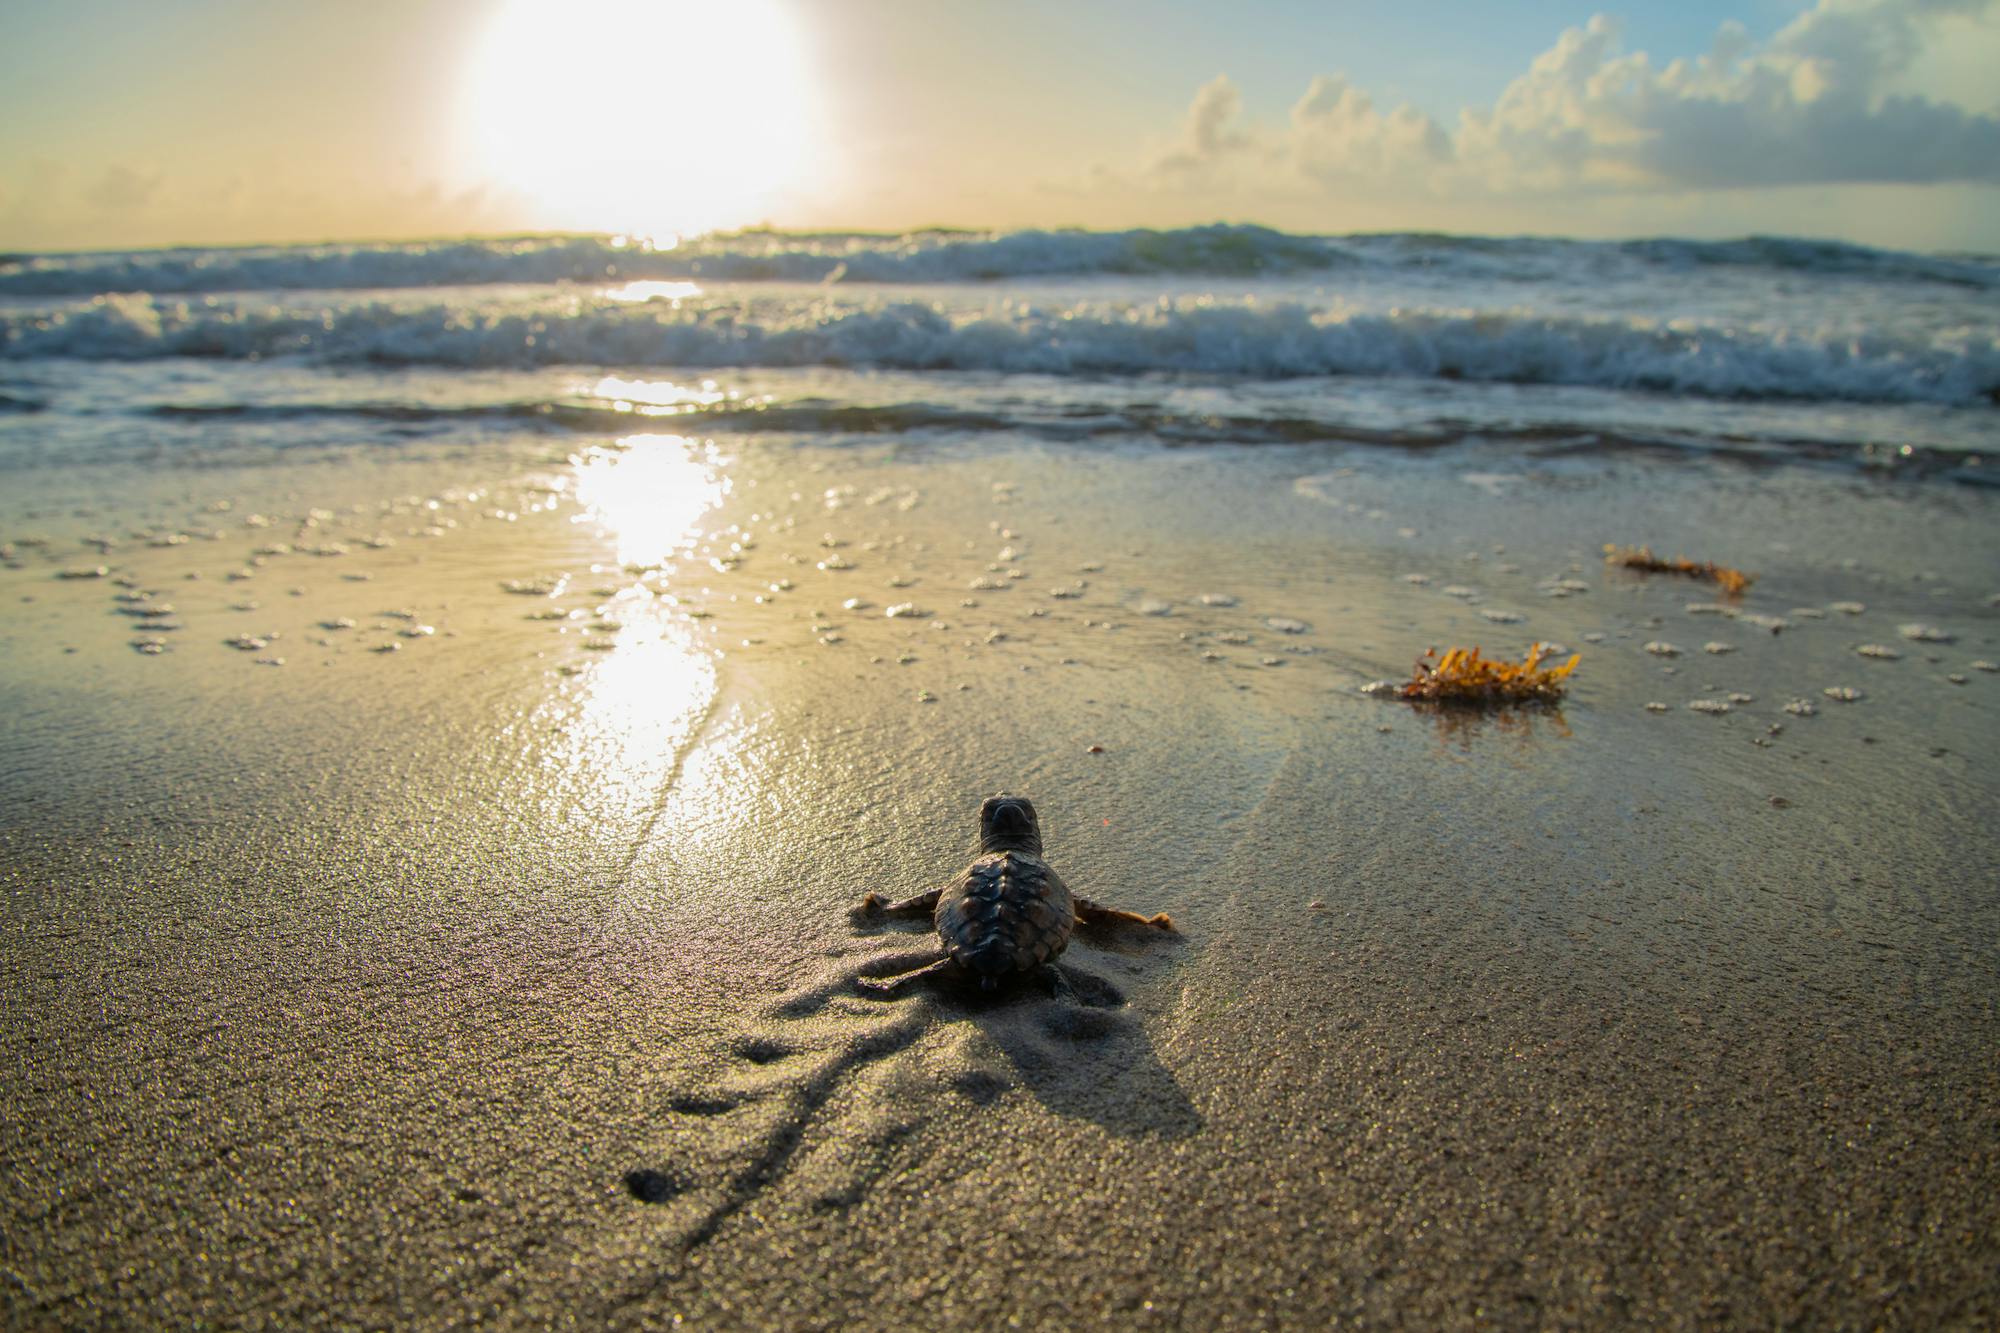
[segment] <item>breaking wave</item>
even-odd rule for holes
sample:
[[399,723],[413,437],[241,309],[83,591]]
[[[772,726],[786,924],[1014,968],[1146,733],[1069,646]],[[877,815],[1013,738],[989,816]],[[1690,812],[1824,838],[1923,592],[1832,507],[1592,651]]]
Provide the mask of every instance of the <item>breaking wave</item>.
[[1128,307],[1102,303],[953,311],[919,302],[583,302],[513,309],[378,300],[312,307],[105,297],[67,310],[0,314],[0,358],[118,360],[185,357],[448,368],[583,366],[662,368],[839,367],[1089,376],[1183,374],[1278,378],[1326,376],[1416,377],[1504,384],[1582,386],[1731,398],[1974,405],[2000,395],[2000,350],[1992,333],[1963,328],[1928,340],[1889,334],[1811,336],[1691,324],[1511,313],[1436,311],[1350,312],[1287,302],[1189,300]]

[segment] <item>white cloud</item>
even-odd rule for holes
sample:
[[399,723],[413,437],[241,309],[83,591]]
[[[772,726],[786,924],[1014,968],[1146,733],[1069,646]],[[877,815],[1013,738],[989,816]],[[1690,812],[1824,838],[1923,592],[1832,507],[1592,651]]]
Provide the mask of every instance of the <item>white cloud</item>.
[[1909,79],[1945,28],[1961,35],[1970,21],[1990,36],[1993,0],[1824,0],[1760,44],[1735,21],[1721,25],[1707,54],[1656,65],[1646,53],[1623,50],[1618,22],[1604,14],[1565,32],[1487,107],[1464,109],[1454,133],[1409,105],[1384,113],[1341,75],[1317,77],[1293,108],[1287,125],[1269,130],[1245,123],[1240,92],[1225,76],[1199,90],[1175,147],[1154,162],[1150,179],[1165,188],[1246,184],[1265,190],[1321,191],[1363,183],[1412,195],[1642,192],[1856,184],[2000,184],[2000,116],[1909,91]]
[[1292,107],[1290,147],[1297,168],[1309,178],[1330,183],[1357,176],[1373,176],[1449,162],[1455,153],[1450,138],[1434,120],[1406,105],[1383,116],[1367,95],[1347,82],[1344,75],[1315,77],[1304,96]]
[[1705,188],[1880,182],[2000,182],[2000,119],[1920,96],[1882,94],[1881,89],[1908,68],[1924,47],[1928,19],[1945,12],[1982,12],[1989,3],[1936,0],[1824,0],[1758,48],[1739,25],[1725,23],[1708,55],[1655,68],[1645,53],[1620,51],[1617,23],[1600,15],[1582,29],[1570,29],[1486,111],[1466,111],[1457,138],[1462,159],[1478,165],[1491,185],[1597,184]]
[[1242,103],[1239,90],[1225,74],[1198,89],[1184,121],[1180,143],[1158,160],[1153,169],[1164,177],[1197,180],[1228,162],[1249,152],[1253,147],[1252,137],[1241,127]]

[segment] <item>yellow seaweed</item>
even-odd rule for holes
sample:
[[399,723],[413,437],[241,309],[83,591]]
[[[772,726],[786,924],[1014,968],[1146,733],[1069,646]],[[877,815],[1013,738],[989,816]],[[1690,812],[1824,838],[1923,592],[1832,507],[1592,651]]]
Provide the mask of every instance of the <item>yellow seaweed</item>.
[[1566,692],[1566,679],[1577,667],[1581,654],[1573,654],[1560,666],[1545,668],[1540,665],[1547,653],[1544,645],[1536,643],[1520,663],[1484,658],[1478,647],[1449,649],[1440,659],[1433,647],[1414,665],[1412,679],[1399,688],[1396,696],[1406,701],[1482,705],[1556,701]]

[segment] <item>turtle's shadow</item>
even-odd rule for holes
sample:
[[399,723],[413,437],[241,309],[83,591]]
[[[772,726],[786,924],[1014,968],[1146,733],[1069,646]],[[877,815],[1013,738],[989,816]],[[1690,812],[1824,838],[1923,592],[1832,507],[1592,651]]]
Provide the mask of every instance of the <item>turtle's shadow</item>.
[[[911,1005],[933,1022],[971,1024],[1012,1070],[1019,1084],[1055,1115],[1088,1121],[1119,1137],[1189,1138],[1204,1126],[1200,1113],[1160,1059],[1144,1023],[1128,1005],[1123,990],[1094,967],[1082,967],[1078,952],[989,994],[970,979],[950,969],[914,983],[896,997],[878,997],[858,987],[860,978],[891,976],[936,957],[936,951],[898,950],[870,956],[855,971],[855,991],[885,1006]],[[1116,955],[1143,955],[1159,945],[1158,933],[1147,928],[1093,927],[1079,929],[1076,939],[1088,947],[1091,962],[1139,973],[1142,963],[1121,961]],[[1005,1095],[1010,1084],[983,1062],[952,1076],[951,1087],[977,1104],[992,1104]],[[916,936],[922,932],[890,925],[867,933]]]
[[[1115,1136],[1185,1138],[1203,1129],[1202,1117],[1158,1057],[1147,1031],[1115,983],[1069,959],[990,994],[950,968],[885,995],[860,983],[913,971],[940,957],[935,937],[920,942],[916,931],[878,923],[832,951],[817,977],[765,1010],[766,1021],[729,1041],[721,1074],[664,1101],[673,1152],[627,1171],[621,1183],[635,1201],[664,1209],[667,1227],[685,1250],[701,1245],[780,1181],[795,1179],[818,1211],[851,1209],[907,1157],[906,1143],[921,1141],[927,1125],[955,1123],[965,1106],[997,1109],[1018,1087],[1058,1117],[1088,1122]],[[1148,967],[1143,957],[1120,958],[1091,950],[1093,961],[1138,975]],[[1101,941],[1096,930],[1078,936],[1087,945]]]

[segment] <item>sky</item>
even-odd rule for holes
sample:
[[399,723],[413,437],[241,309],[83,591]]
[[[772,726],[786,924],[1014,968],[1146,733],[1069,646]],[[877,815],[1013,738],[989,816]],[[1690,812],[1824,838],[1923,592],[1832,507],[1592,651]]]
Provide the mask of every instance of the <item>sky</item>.
[[1598,0],[1410,0],[1394,5],[1354,0],[576,0],[0,0],[0,249],[35,250],[406,238],[564,230],[670,235],[744,226],[895,231],[923,227],[1170,227],[1230,220],[1319,233],[1395,230],[1594,236],[1791,234],[1931,251],[2000,249],[2000,0]]

